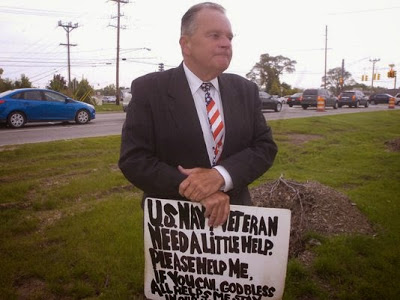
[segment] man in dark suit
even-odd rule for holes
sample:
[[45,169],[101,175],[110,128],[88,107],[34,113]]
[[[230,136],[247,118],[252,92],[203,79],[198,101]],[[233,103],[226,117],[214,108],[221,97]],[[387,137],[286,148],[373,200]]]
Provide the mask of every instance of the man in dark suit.
[[180,44],[183,56],[183,62],[179,67],[162,72],[152,73],[136,79],[131,83],[132,99],[127,111],[126,119],[122,132],[121,152],[119,166],[123,173],[130,182],[144,191],[144,198],[148,196],[160,198],[183,199],[199,202],[205,207],[205,216],[209,218],[209,226],[217,226],[223,224],[229,216],[230,204],[251,205],[250,195],[247,186],[271,167],[277,151],[270,129],[267,125],[261,110],[258,88],[255,84],[237,75],[222,73],[228,68],[232,55],[232,47],[231,43],[233,36],[230,23],[223,7],[214,3],[206,2],[191,7],[182,18]]

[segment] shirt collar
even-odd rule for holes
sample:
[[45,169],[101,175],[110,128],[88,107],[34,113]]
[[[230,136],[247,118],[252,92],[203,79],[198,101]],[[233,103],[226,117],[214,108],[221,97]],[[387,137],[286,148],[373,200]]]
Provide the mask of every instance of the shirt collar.
[[[191,90],[192,95],[194,95],[200,87],[203,82],[203,81],[196,76],[186,65],[183,61],[183,66],[188,83]],[[209,81],[218,92],[219,92],[219,88],[218,79],[217,77]]]

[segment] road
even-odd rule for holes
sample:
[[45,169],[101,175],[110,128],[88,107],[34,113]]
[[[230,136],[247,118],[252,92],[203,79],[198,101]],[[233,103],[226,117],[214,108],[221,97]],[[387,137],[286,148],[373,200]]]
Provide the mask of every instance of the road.
[[22,129],[12,129],[4,127],[5,126],[0,127],[0,146],[18,144],[32,143],[45,142],[59,140],[66,140],[76,138],[95,137],[99,136],[116,135],[120,134],[122,129],[122,125],[125,119],[125,113],[105,113],[96,115],[96,119],[84,125],[78,125],[72,122],[66,124],[60,123],[27,123]]
[[[20,129],[11,129],[4,126],[0,127],[0,146],[44,142],[59,140],[65,140],[77,138],[93,137],[113,135],[120,135],[122,127],[125,117],[125,113],[105,113],[96,115],[96,119],[85,125],[78,125],[74,123],[60,124],[62,123],[31,123]],[[382,105],[372,105],[367,108],[352,108],[350,109],[346,107],[338,109],[327,108],[324,112],[317,112],[315,108],[311,108],[304,110],[300,107],[290,107],[284,105],[282,111],[278,113],[271,111],[263,111],[267,120],[309,117],[314,116],[325,116],[335,114],[362,112],[370,112],[380,110],[387,110],[389,106],[381,104]],[[395,109],[400,109],[397,105]]]

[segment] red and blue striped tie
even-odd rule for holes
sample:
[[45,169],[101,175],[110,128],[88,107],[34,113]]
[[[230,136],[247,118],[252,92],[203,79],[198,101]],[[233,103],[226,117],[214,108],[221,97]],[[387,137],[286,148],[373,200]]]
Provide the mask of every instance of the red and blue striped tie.
[[210,95],[210,91],[212,84],[208,82],[202,83],[201,88],[205,93],[205,98],[207,114],[210,127],[213,137],[215,144],[213,148],[214,155],[212,164],[215,165],[217,163],[222,151],[223,141],[224,129],[224,125],[219,111],[215,102]]

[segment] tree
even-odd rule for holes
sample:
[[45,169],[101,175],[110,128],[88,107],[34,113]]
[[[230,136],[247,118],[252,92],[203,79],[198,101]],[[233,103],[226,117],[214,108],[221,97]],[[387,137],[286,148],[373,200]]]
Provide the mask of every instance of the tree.
[[103,95],[108,96],[115,96],[116,94],[116,86],[113,84],[111,84],[105,87],[104,88],[102,92],[103,92]]
[[5,79],[1,78],[2,73],[3,75],[4,70],[0,68],[0,92],[1,92],[18,88],[30,88],[32,87],[32,83],[30,81],[28,77],[23,74],[21,74],[21,76],[19,80],[17,80],[14,82],[6,77]]
[[66,79],[65,81],[64,77],[59,74],[55,74],[49,84],[46,88],[63,93],[66,89],[67,91]]
[[[341,87],[342,69],[341,67],[338,67],[328,70],[326,77],[326,88],[336,95],[338,95],[341,91]],[[343,70],[343,90],[347,87],[355,84],[355,82],[351,77],[351,73],[345,70]],[[321,86],[324,86],[325,78],[325,76],[322,77],[322,82]]]
[[4,92],[5,91],[14,89],[14,85],[12,81],[10,79],[6,78],[7,79],[1,79],[0,77],[0,92]]
[[293,88],[288,84],[284,82],[281,84],[282,92],[282,96],[288,95],[292,95],[299,92],[302,92],[303,90],[299,88]]
[[87,102],[88,103],[92,103],[91,98],[94,94],[94,90],[92,86],[91,87],[87,79],[82,79],[77,85],[77,87],[74,94],[74,98],[76,98],[81,101]]
[[[245,76],[250,80],[256,83],[261,88],[259,89],[264,89],[271,94],[280,94],[281,83],[280,82],[279,76],[283,74],[283,72],[291,73],[295,71],[295,65],[297,62],[281,55],[277,56],[271,56],[267,53],[260,56],[260,61],[254,65],[250,72]],[[278,92],[275,91],[278,89]]]
[[14,87],[17,88],[30,88],[32,87],[32,83],[30,82],[29,78],[22,74],[20,80],[16,80],[14,84]]

